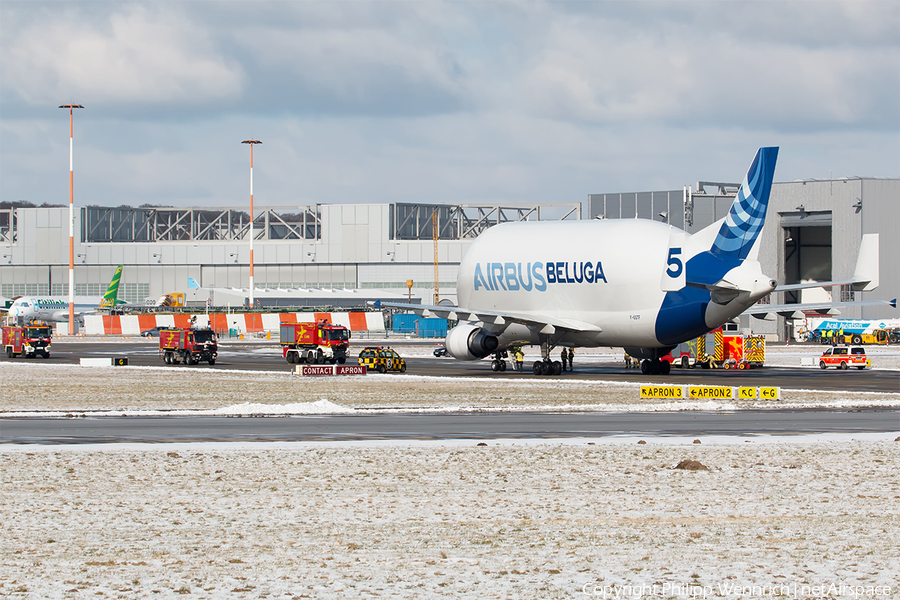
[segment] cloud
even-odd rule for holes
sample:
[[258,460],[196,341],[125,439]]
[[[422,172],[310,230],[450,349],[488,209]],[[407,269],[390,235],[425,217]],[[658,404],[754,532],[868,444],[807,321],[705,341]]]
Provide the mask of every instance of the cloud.
[[[773,15],[762,19],[770,4],[756,3],[740,12],[748,18],[730,30],[731,19],[723,18],[723,27],[713,29],[707,4],[688,3],[674,15],[664,13],[643,27],[622,25],[634,15],[565,15],[553,20],[533,61],[519,72],[516,97],[528,99],[523,110],[553,118],[601,123],[654,122],[687,128],[701,126],[763,128],[785,131],[859,126],[873,129],[900,126],[900,80],[897,39],[879,35],[886,27],[875,24],[877,42],[852,39],[857,27],[848,24],[849,39],[843,36],[824,44],[822,39],[787,34],[777,37],[767,30],[768,22],[779,22]],[[695,14],[684,10],[696,6]]]
[[68,115],[54,107],[72,100],[89,108],[76,114],[77,202],[107,204],[241,205],[246,197],[248,151],[239,141],[251,137],[263,140],[254,177],[262,205],[297,205],[321,202],[579,202],[589,193],[679,188],[700,179],[729,181],[741,177],[758,145],[781,145],[778,180],[843,174],[896,176],[900,158],[900,31],[895,2],[436,2],[23,2],[0,0],[0,196],[39,202],[68,196]]
[[5,86],[29,104],[42,105],[72,101],[121,109],[123,105],[196,104],[235,97],[240,94],[244,77],[240,65],[221,59],[209,35],[202,27],[188,21],[180,11],[170,9],[168,5],[153,5],[152,10],[139,5],[109,5],[115,9],[99,20],[62,4],[63,12],[38,11],[43,18],[32,20],[15,32],[5,26],[2,58]]

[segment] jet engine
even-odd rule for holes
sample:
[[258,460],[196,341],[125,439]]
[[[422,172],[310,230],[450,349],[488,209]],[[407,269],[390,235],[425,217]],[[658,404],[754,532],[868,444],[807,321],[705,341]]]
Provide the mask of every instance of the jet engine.
[[461,360],[475,360],[483,358],[493,353],[499,346],[498,338],[482,328],[469,323],[461,323],[448,332],[445,342],[446,350],[455,358]]

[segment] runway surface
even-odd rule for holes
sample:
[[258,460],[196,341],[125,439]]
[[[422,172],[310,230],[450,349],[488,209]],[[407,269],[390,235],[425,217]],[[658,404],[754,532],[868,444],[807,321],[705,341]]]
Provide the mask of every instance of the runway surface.
[[[621,381],[686,385],[776,386],[783,388],[897,393],[900,389],[900,376],[894,370],[820,370],[816,368],[774,367],[737,371],[695,369],[683,370],[674,367],[668,375],[643,375],[639,369],[625,369],[620,362],[607,365],[576,356],[575,370],[556,377],[538,378],[531,373],[526,362],[526,372],[492,372],[487,360],[468,362],[447,358],[419,357],[407,357],[409,375],[513,379],[531,378],[551,381],[561,379]],[[81,357],[103,357],[126,356],[132,366],[165,366],[159,355],[156,340],[136,339],[112,343],[101,341],[66,342],[54,344],[50,362],[78,364]],[[181,369],[221,369],[290,371],[292,367],[282,358],[277,341],[263,342],[248,342],[224,340],[220,343],[219,356],[216,365],[172,366]],[[431,348],[435,345],[417,341],[413,344],[392,341],[391,345],[403,355],[404,345]],[[362,341],[351,346],[351,356],[356,356],[366,343]],[[822,347],[811,347],[810,352],[815,353]]]
[[[170,442],[347,441],[361,440],[540,439],[634,435],[659,436],[724,436],[795,435],[827,433],[878,433],[900,431],[900,409],[868,408],[863,409],[789,409],[652,412],[530,412],[394,413],[360,411],[356,414],[252,417],[218,416],[145,416],[53,418],[29,417],[0,419],[0,444],[73,444],[127,442],[162,443]],[[434,345],[420,341],[409,343],[391,341],[391,345],[407,357],[409,375],[517,380],[595,380],[704,385],[761,386],[830,391],[899,392],[900,378],[896,370],[824,371],[815,368],[771,367],[746,371],[687,370],[675,369],[666,376],[647,376],[600,356],[576,358],[576,371],[557,377],[536,377],[530,372],[491,372],[488,361],[467,362],[428,356]],[[156,339],[66,341],[54,344],[50,359],[30,359],[45,364],[78,364],[81,358],[127,357],[130,366],[149,366],[179,369],[290,371],[293,367],[283,359],[276,341],[222,341],[217,364],[166,366],[159,356]],[[351,346],[351,357],[356,355],[366,342]]]
[[516,439],[591,438],[621,435],[672,436],[725,435],[729,436],[796,435],[819,433],[882,433],[900,430],[900,411],[881,409],[830,410],[753,410],[614,413],[602,412],[548,413],[538,412],[330,415],[275,417],[223,417],[219,416],[145,417],[25,418],[0,419],[0,443],[39,444],[210,442],[289,442],[387,440]]

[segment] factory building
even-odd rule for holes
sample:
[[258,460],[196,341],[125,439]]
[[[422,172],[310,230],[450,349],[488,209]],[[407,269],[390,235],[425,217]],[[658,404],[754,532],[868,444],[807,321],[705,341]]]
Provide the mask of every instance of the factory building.
[[[385,297],[431,303],[436,299],[455,303],[457,268],[469,244],[485,229],[499,223],[528,220],[644,218],[665,221],[692,234],[726,215],[739,184],[700,182],[693,187],[670,191],[591,194],[583,216],[581,203],[514,205],[343,204],[255,209],[253,217],[255,303],[262,307],[358,307],[370,299]],[[183,292],[188,302],[234,307],[248,299],[250,213],[238,208],[106,207],[76,207],[75,220],[75,295],[102,295],[117,265],[125,265],[118,299],[131,303],[152,302],[164,293]],[[773,184],[760,255],[764,272],[784,283],[851,278],[862,234],[880,233],[880,288],[870,293],[840,289],[841,299],[890,300],[900,292],[900,249],[896,240],[900,227],[900,179],[846,178]],[[68,207],[0,208],[0,295],[10,298],[23,295],[68,295]],[[767,322],[744,316],[739,326],[782,338],[790,332],[784,320]],[[845,308],[842,318],[895,318],[897,312],[886,306]],[[822,299],[819,290],[771,298],[772,304]],[[189,287],[190,278],[201,288]]]
[[[256,208],[253,215],[255,304],[264,307],[361,307],[367,300],[387,296],[392,300],[433,301],[436,292],[439,300],[455,302],[457,269],[464,252],[482,230],[502,222],[581,218],[581,203],[500,206],[400,204],[323,205],[295,208]],[[211,302],[212,306],[240,305],[249,295],[249,211],[231,208],[107,207],[89,206],[75,210],[75,295],[102,295],[117,265],[124,265],[118,299],[131,303],[153,302],[164,293],[183,292],[188,302]],[[68,295],[68,250],[67,207],[0,209],[0,295],[9,298],[24,295]],[[199,283],[199,289],[188,286],[191,279]]]

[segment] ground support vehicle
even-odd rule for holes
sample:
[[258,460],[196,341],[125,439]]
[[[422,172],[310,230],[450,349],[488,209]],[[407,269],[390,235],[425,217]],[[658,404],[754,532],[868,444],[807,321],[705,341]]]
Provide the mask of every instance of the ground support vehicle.
[[837,340],[840,343],[858,345],[862,344],[881,345],[888,345],[890,342],[890,331],[883,329],[876,329],[866,333],[853,333],[847,334]]
[[402,373],[406,372],[407,366],[404,359],[395,351],[389,347],[366,347],[359,353],[358,360],[358,364],[362,366],[366,366],[368,370],[375,370],[380,373],[384,373],[390,371],[394,371]]
[[166,364],[178,364],[182,362],[191,365],[201,362],[207,362],[211,365],[215,364],[217,357],[217,337],[214,331],[208,328],[201,329],[183,328],[167,328],[159,330],[159,353]]
[[763,366],[765,361],[765,337],[725,332],[720,328],[694,339],[680,344],[667,356],[662,359],[681,368],[690,368],[698,365],[703,368],[744,369]]
[[2,326],[2,344],[8,358],[19,356],[30,358],[38,356],[49,359],[51,347],[51,329],[49,325],[43,324],[30,324],[22,327],[16,326]]
[[297,364],[304,362],[310,364],[323,364],[327,362],[331,364],[345,364],[350,336],[350,330],[343,326],[324,323],[282,323],[280,327],[280,343],[282,347],[283,355],[287,362]]
[[872,366],[863,347],[856,347],[836,346],[827,349],[820,357],[819,362],[819,367],[824,370],[831,366],[835,367],[842,370],[846,370],[853,366],[860,370]]
[[698,339],[692,339],[680,344],[667,355],[660,359],[671,364],[669,365],[687,369],[692,368],[697,364],[697,351]]
[[891,332],[886,329],[873,329],[865,332],[845,332],[838,330],[830,330],[819,332],[815,332],[817,336],[811,339],[816,342],[831,345],[840,344],[848,344],[858,345],[862,344],[879,345],[887,345],[891,343]]

